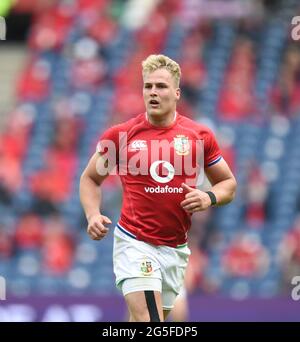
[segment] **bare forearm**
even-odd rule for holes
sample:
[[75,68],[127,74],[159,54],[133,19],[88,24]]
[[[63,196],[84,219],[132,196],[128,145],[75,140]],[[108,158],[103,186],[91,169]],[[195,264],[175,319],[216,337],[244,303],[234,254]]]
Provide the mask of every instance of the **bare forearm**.
[[100,212],[101,200],[101,192],[99,184],[98,184],[89,177],[87,176],[82,176],[80,180],[80,185],[79,190],[80,196],[80,200],[85,213],[87,219],[93,215],[95,214],[99,214]]
[[215,195],[217,200],[217,205],[220,206],[230,203],[234,198],[237,185],[235,180],[233,179],[228,179],[223,181],[222,181],[214,185],[211,190]]

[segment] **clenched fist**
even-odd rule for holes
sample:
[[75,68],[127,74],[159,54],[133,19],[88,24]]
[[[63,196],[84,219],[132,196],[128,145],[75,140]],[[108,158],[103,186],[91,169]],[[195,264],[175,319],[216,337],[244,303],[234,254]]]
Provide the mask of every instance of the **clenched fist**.
[[95,214],[88,218],[88,223],[87,232],[91,239],[96,240],[100,240],[105,237],[109,230],[105,225],[106,224],[112,224],[111,220],[107,217],[103,215],[99,214]]
[[182,188],[186,191],[185,200],[180,203],[181,207],[187,212],[190,213],[194,213],[200,211],[206,210],[207,208],[211,206],[211,200],[208,194],[207,193],[197,189],[195,189],[189,186],[184,183],[182,183]]

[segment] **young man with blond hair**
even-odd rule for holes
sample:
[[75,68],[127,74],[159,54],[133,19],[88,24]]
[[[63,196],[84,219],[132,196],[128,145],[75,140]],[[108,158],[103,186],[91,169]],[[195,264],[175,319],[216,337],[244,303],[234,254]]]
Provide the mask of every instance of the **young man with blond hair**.
[[[101,202],[100,187],[105,178],[116,170],[121,179],[123,187],[123,203],[121,215],[114,231],[114,248],[113,257],[116,286],[123,292],[128,308],[131,321],[163,321],[171,310],[183,284],[185,271],[190,253],[187,243],[187,233],[190,227],[192,214],[206,209],[213,205],[225,205],[233,200],[236,188],[236,180],[222,156],[214,136],[208,128],[177,113],[176,108],[177,102],[180,98],[180,90],[179,86],[181,73],[179,65],[167,56],[161,55],[151,55],[142,63],[143,71],[143,95],[146,111],[124,123],[110,128],[101,136],[95,153],[90,160],[81,177],[80,184],[80,197],[88,223],[87,231],[92,240],[100,240],[109,232],[106,226],[112,222],[100,212]],[[205,173],[212,185],[211,191],[205,192],[195,188]]]

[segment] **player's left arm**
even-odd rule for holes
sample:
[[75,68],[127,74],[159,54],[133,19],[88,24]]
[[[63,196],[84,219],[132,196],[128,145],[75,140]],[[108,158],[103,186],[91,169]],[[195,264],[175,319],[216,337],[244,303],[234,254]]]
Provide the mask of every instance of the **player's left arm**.
[[[219,206],[227,204],[231,202],[234,198],[236,190],[237,184],[236,180],[229,167],[225,160],[223,158],[218,162],[211,166],[206,167],[205,171],[206,175],[212,186],[210,190],[214,195],[216,199],[216,205]],[[182,184],[183,189],[186,191],[185,200],[180,203],[183,209],[190,213],[193,213],[198,211],[202,211],[206,209],[212,205],[211,197],[205,192],[201,190],[192,188],[185,184]]]
[[237,186],[237,182],[226,161],[222,158],[219,162],[211,166],[208,166],[205,170],[206,175],[212,186],[211,190],[216,197],[218,207],[219,206],[224,205],[230,203],[234,198]]

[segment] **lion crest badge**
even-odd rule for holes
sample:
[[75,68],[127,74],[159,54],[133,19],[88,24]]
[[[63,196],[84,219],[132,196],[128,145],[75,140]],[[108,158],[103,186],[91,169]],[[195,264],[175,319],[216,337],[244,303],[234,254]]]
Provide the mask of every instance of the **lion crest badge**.
[[141,271],[144,276],[148,276],[152,274],[153,270],[151,261],[145,260],[143,260],[141,264]]
[[189,140],[187,136],[181,135],[176,135],[176,137],[174,137],[174,148],[177,154],[178,155],[182,156],[187,155],[189,154],[190,146]]

